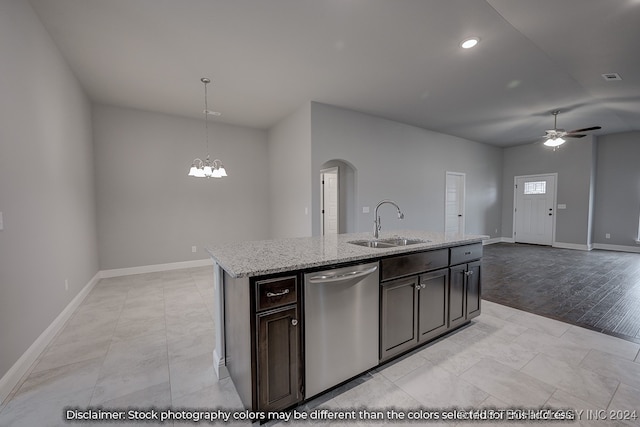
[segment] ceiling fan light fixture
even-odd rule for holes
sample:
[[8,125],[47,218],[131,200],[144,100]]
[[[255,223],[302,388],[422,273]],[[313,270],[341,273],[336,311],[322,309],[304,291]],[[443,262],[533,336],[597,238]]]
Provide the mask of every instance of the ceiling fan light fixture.
[[545,146],[552,147],[557,147],[561,145],[566,142],[563,138],[559,137],[555,138],[551,138],[547,139],[544,143]]
[[472,37],[464,40],[460,43],[460,46],[464,49],[470,49],[474,47],[478,44],[480,39],[477,37]]

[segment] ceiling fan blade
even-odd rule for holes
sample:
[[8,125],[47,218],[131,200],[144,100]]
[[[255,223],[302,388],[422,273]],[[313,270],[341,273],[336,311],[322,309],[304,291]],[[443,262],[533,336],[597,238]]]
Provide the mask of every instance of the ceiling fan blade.
[[590,131],[602,129],[601,128],[600,126],[596,126],[592,127],[573,130],[567,133],[577,133]]
[[562,137],[566,138],[581,138],[587,136],[584,134],[567,134]]

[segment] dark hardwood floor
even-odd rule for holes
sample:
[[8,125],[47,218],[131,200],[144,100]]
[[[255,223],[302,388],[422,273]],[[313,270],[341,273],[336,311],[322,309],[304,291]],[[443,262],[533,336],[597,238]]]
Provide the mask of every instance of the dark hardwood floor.
[[484,246],[483,269],[483,299],[523,310],[640,343],[640,254],[597,250],[587,251],[560,249],[543,246],[502,243]]

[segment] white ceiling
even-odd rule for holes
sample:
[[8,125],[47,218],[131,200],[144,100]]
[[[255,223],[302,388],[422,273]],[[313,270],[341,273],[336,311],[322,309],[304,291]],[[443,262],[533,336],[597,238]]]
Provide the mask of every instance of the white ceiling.
[[[54,0],[29,0],[92,100],[101,103],[193,117],[202,117],[204,95],[200,77],[209,77],[210,108],[224,113],[215,121],[266,129],[309,100],[344,107],[468,139],[501,146],[532,142],[553,126],[552,110],[561,109],[557,127],[569,129],[600,125],[604,134],[640,129],[640,0]],[[481,43],[472,50],[462,50],[458,44],[467,36],[480,36]],[[624,80],[607,82],[600,74],[618,72]]]

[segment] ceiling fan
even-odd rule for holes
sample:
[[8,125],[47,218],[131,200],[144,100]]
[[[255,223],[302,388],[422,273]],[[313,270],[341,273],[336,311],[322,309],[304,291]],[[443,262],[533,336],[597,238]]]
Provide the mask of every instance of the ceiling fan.
[[582,132],[586,132],[601,129],[601,126],[596,126],[587,128],[577,129],[570,131],[566,131],[562,129],[557,128],[557,116],[560,112],[558,109],[552,112],[554,119],[554,128],[550,130],[546,130],[546,134],[545,137],[547,138],[543,145],[555,148],[561,145],[566,142],[564,138],[581,138],[587,136]]

